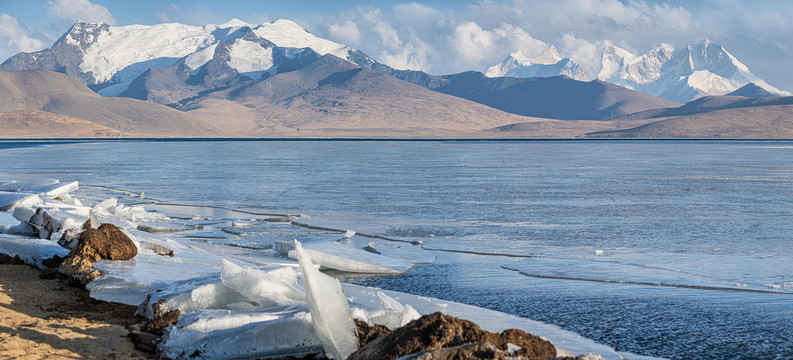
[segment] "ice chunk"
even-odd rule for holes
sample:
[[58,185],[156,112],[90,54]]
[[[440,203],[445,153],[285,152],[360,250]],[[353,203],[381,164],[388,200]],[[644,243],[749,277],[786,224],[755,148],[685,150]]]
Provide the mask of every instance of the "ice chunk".
[[[321,352],[321,343],[312,328],[311,319],[305,312],[268,321],[273,316],[266,314],[243,316],[213,311],[202,311],[180,317],[179,321],[164,338],[159,348],[166,357],[176,359],[187,359],[195,353],[199,358],[212,359],[230,359],[284,357],[291,356],[300,357]],[[257,321],[246,324],[240,324],[246,321]]]
[[0,191],[15,192],[37,192],[37,190],[47,186],[51,186],[59,183],[59,180],[55,179],[30,179],[32,180],[14,181],[8,182],[0,184]]
[[382,306],[387,310],[381,311],[377,311],[369,314],[370,321],[375,324],[383,325],[391,329],[396,329],[403,326],[412,321],[421,317],[421,316],[411,305],[404,305],[395,299],[380,291],[377,294],[380,299]]
[[338,280],[330,276],[323,274],[312,266],[311,256],[303,248],[299,242],[295,241],[295,248],[302,273],[308,301],[311,312],[313,325],[317,335],[321,341],[327,357],[331,359],[344,360],[352,353],[358,349],[359,345],[356,326],[352,319],[349,304]]
[[221,280],[223,285],[238,292],[251,300],[256,302],[262,307],[267,307],[283,305],[293,305],[301,303],[305,298],[305,294],[294,286],[297,282],[297,275],[294,269],[289,267],[280,267],[268,270],[262,270],[240,266],[222,258],[222,265]]
[[23,193],[10,192],[0,191],[0,211],[11,211],[17,207],[22,206],[31,207],[42,203],[41,199],[35,194]]
[[52,241],[38,239],[16,235],[0,234],[0,252],[10,256],[18,256],[27,264],[43,269],[42,261],[56,255],[63,257],[69,254],[69,250],[62,247]]
[[173,297],[167,300],[165,304],[167,310],[171,310],[178,309],[182,312],[194,311],[204,309],[223,309],[228,305],[247,301],[246,297],[218,282],[197,287],[190,291]]
[[346,230],[345,234],[344,235],[345,238],[352,238],[356,233],[355,231],[351,230]]
[[26,206],[21,206],[14,209],[13,217],[23,222],[30,224],[38,230],[39,237],[44,238],[49,238],[51,234],[72,229],[80,229],[85,220],[82,216],[71,214],[67,209],[50,208],[46,209],[40,208],[34,208]]
[[402,244],[376,244],[371,242],[365,247],[362,250],[382,255],[391,258],[397,259],[415,264],[426,264],[436,262],[436,256],[429,253],[418,246]]
[[[310,256],[313,263],[323,267],[347,272],[358,273],[383,274],[401,274],[411,269],[413,265],[407,262],[353,248],[336,242],[316,242],[305,244],[305,250]],[[297,258],[297,255],[293,251],[289,251],[289,258]]]
[[109,198],[107,199],[102,201],[93,206],[93,210],[96,211],[106,211],[112,213],[114,212],[118,204],[118,199],[116,198]]
[[61,194],[72,192],[78,189],[79,185],[77,181],[74,181],[66,183],[60,183],[59,180],[53,179],[39,179],[35,180],[17,181],[9,183],[0,184],[0,191],[15,192],[24,192],[55,197]]

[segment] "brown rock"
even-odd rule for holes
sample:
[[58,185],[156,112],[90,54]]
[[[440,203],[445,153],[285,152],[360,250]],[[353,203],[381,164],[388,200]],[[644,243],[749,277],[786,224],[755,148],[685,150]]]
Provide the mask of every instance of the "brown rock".
[[10,256],[5,254],[0,254],[0,264],[10,264],[21,265],[25,264],[23,260],[17,255],[13,257]]
[[[495,334],[482,330],[479,326],[472,322],[436,312],[413,321],[404,326],[389,333],[376,338],[349,356],[348,360],[385,359],[395,359],[402,356],[445,348],[451,348],[470,343],[480,344],[467,350],[463,348],[440,352],[425,359],[501,359],[505,356],[502,350],[506,349],[508,343],[512,343],[522,348],[516,353],[509,355],[535,360],[552,360],[556,355],[555,347],[549,342],[533,335],[514,329],[507,330],[500,334]],[[479,343],[492,344],[500,348],[496,353],[480,352],[486,348]],[[467,357],[482,353],[481,357]]]
[[458,360],[467,359],[490,360],[506,360],[507,358],[503,352],[488,342],[473,342],[461,345],[422,352],[404,357],[403,360]]
[[113,224],[103,224],[97,229],[86,229],[80,236],[78,245],[89,246],[94,249],[101,259],[118,260],[128,260],[133,258],[137,253],[137,249],[135,245],[123,231]]
[[530,334],[518,329],[508,329],[499,334],[488,333],[487,340],[496,346],[503,350],[507,350],[507,344],[511,343],[522,348],[516,352],[508,355],[513,356],[519,356],[530,359],[552,359],[556,357],[556,350],[552,343],[537,336]]
[[145,326],[144,330],[148,332],[157,333],[161,332],[167,326],[177,322],[180,315],[180,310],[177,309],[167,312],[163,310],[164,300],[160,300],[152,306],[154,316],[149,323]]
[[65,258],[57,255],[54,255],[50,258],[49,258],[42,260],[42,265],[46,268],[58,268],[62,262]]
[[438,349],[447,346],[454,346],[469,342],[482,340],[485,336],[483,331],[477,325],[472,322],[449,316],[436,312],[413,321],[404,326],[378,338],[351,354],[348,360],[385,359],[395,359],[399,357],[421,351]]
[[360,343],[360,346],[364,346],[370,342],[382,336],[391,332],[391,330],[384,326],[376,324],[372,326],[365,322],[357,319],[354,319],[357,329],[357,331]]
[[140,241],[141,248],[149,250],[153,252],[158,255],[165,256],[174,257],[174,252],[172,250],[160,245],[145,241]]
[[129,336],[134,345],[135,345],[135,349],[146,352],[151,353],[157,353],[157,348],[156,344],[158,337],[154,334],[136,330],[131,330]]
[[61,271],[67,275],[71,275],[79,271],[91,268],[94,262],[102,259],[117,260],[127,260],[133,258],[137,253],[137,249],[135,245],[124,232],[113,224],[102,224],[99,228],[95,229],[89,228],[81,233],[77,245],[72,249],[67,257],[61,265]]

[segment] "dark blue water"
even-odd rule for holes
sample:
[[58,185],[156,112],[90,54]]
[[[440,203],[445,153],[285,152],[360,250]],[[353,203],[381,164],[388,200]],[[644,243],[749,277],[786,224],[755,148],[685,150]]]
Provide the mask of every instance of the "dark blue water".
[[[429,249],[536,256],[529,259],[438,251],[438,263],[418,266],[403,276],[353,280],[360,283],[477,305],[556,324],[624,352],[683,359],[793,359],[793,297],[785,284],[793,285],[793,142],[607,141],[422,142],[184,141],[176,142],[123,142],[70,144],[31,149],[13,149],[0,151],[0,178],[51,177],[144,192],[151,198],[307,213],[312,222],[420,241]],[[638,285],[531,277],[504,268],[523,260],[522,268],[591,280],[620,279],[624,268],[605,264],[590,275],[574,265],[559,266],[554,257],[591,263],[595,249],[624,264],[659,267],[652,259],[668,259],[664,266],[689,269],[695,285],[716,285],[733,289],[728,291],[669,287],[662,284],[669,271],[650,273],[649,285]],[[765,289],[783,294],[737,291],[742,289]]]

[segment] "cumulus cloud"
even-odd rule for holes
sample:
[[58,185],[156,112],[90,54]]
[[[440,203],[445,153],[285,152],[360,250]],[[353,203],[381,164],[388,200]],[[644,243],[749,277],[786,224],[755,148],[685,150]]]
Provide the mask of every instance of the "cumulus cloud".
[[92,3],[88,0],[49,0],[46,5],[49,16],[50,15],[67,22],[75,22],[79,20],[97,22],[103,22],[111,25],[115,25],[115,20],[106,7]]
[[494,43],[494,36],[492,32],[483,29],[476,23],[472,21],[467,21],[455,26],[453,33],[449,38],[453,48],[457,54],[461,56],[468,62],[473,64],[477,64],[492,50]]
[[[779,64],[793,56],[793,43],[788,36],[793,30],[793,2],[734,0],[703,0],[695,2],[667,0],[479,0],[466,5],[434,7],[416,2],[403,3],[388,7],[350,8],[329,22],[325,18],[323,28],[332,39],[355,46],[379,61],[395,67],[428,70],[436,74],[449,74],[473,69],[480,71],[500,62],[510,53],[519,50],[528,56],[535,56],[553,43],[562,55],[569,57],[581,65],[591,77],[599,72],[601,47],[609,42],[637,54],[643,53],[665,42],[679,48],[709,38],[724,46],[762,77],[780,76]],[[793,87],[793,73],[790,74],[788,88]],[[349,22],[357,26],[357,38]]]
[[0,56],[0,61],[18,52],[31,52],[41,50],[44,46],[43,41],[37,38],[16,18],[4,13],[0,15],[0,48],[4,48]]
[[346,44],[354,45],[358,45],[361,40],[361,36],[358,27],[354,22],[348,20],[341,23],[334,23],[330,25],[328,29],[330,35],[334,38],[339,40]]
[[558,47],[561,52],[579,65],[592,79],[596,78],[601,67],[601,56],[603,47],[609,44],[608,42],[599,42],[596,44],[583,39],[577,38],[572,32],[568,32],[561,37]]
[[366,53],[380,62],[397,69],[404,69],[428,71],[430,70],[432,60],[437,54],[433,48],[419,36],[415,28],[398,21],[389,21],[380,9],[364,9],[358,8],[346,14],[344,18],[335,21],[325,26],[328,37],[336,41],[364,49]]
[[520,51],[527,56],[535,56],[546,50],[550,45],[545,42],[535,38],[520,26],[516,26],[504,23],[497,28],[492,32],[502,39],[505,43],[503,47],[508,50],[509,53],[516,51]]

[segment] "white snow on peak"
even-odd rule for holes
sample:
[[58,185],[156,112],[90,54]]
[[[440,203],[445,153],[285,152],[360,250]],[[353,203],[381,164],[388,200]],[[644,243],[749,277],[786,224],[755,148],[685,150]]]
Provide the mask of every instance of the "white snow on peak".
[[644,54],[638,55],[612,45],[603,49],[601,61],[602,67],[598,75],[598,79],[638,91],[680,102],[687,102],[701,96],[714,95],[722,95],[733,91],[749,83],[753,83],[770,92],[785,95],[791,94],[773,87],[749,71],[748,67],[739,61],[721,46],[706,39],[698,43],[677,50],[670,45],[663,43]]
[[257,43],[241,39],[237,39],[231,47],[229,54],[229,66],[235,69],[240,73],[257,80],[261,78],[265,72],[269,72],[274,75],[276,68],[274,65],[274,60],[272,54],[272,47],[266,48]]
[[553,45],[538,55],[532,58],[527,57],[520,51],[512,52],[502,63],[492,66],[486,71],[485,76],[490,77],[517,77],[521,78],[534,77],[548,77],[552,76],[565,75],[577,80],[588,81],[589,77],[580,68],[575,62],[560,55],[555,47]]
[[280,47],[304,48],[308,47],[312,49],[320,55],[330,54],[344,59],[348,59],[348,55],[351,49],[347,46],[337,43],[315,36],[293,21],[284,19],[280,19],[270,23],[264,23],[252,29],[256,35],[260,37],[268,40]]
[[535,64],[539,64],[550,65],[555,64],[563,59],[563,58],[558,52],[555,46],[551,45],[550,47],[537,56],[529,60]]
[[[350,47],[314,36],[295,22],[284,19],[258,25],[250,24],[236,18],[220,25],[193,26],[175,23],[151,25],[134,25],[114,27],[99,23],[86,23],[78,22],[61,40],[81,47],[83,58],[79,66],[82,72],[92,74],[96,84],[108,83],[112,85],[98,91],[103,96],[116,96],[123,92],[131,81],[148,69],[154,67],[168,67],[187,55],[186,63],[195,71],[213,57],[217,43],[241,37],[240,28],[250,27],[256,35],[281,47],[310,48],[321,55],[330,54],[349,60]],[[230,63],[232,67],[255,78],[260,78],[263,71],[273,71],[272,51],[250,42],[238,42],[233,45]]]
[[[110,27],[108,32],[101,32],[95,42],[85,50],[83,61],[80,65],[80,70],[86,73],[92,73],[98,84],[108,81],[112,78],[119,83],[126,83],[130,82],[148,68],[169,66],[181,58],[215,43],[215,39],[208,27],[199,27],[173,23],[149,26],[145,25],[132,25],[120,27]],[[132,65],[139,65],[132,68],[128,68]]]
[[220,28],[237,28],[245,26],[254,27],[254,25],[243,21],[237,18],[232,18],[231,20],[223,24],[217,26]]
[[218,44],[216,43],[195,52],[189,55],[185,60],[185,64],[191,68],[193,74],[197,73],[198,69],[212,59],[215,53]]

